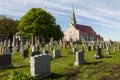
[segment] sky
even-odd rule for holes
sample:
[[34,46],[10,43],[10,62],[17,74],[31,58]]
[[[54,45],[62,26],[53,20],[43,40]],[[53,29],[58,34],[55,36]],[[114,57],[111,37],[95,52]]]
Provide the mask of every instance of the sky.
[[101,35],[104,39],[104,40],[108,40],[110,39],[114,41],[120,41],[120,6],[120,0],[111,0],[113,1],[107,0],[0,0],[0,15],[4,15],[15,20],[20,20],[22,16],[26,14],[31,8],[40,8],[44,9],[48,12],[52,14],[56,19],[56,23],[60,25],[63,32],[64,31],[65,31],[70,22],[70,21],[72,14],[72,7],[73,7],[75,12],[77,24],[87,25],[92,27],[96,32],[96,33]]

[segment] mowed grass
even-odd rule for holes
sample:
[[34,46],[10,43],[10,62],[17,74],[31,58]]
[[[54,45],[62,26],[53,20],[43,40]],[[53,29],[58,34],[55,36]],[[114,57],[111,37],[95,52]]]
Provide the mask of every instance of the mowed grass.
[[[51,59],[51,72],[53,72],[54,73],[50,76],[44,79],[45,80],[77,80],[120,80],[120,51],[113,52],[113,48],[110,48],[111,55],[105,55],[105,49],[102,49],[102,53],[104,57],[100,59],[95,59],[93,58],[96,52],[97,51],[89,51],[89,52],[85,50],[85,59],[86,63],[79,66],[74,66],[75,58],[75,54],[72,53],[72,49],[68,48],[67,49],[57,48],[61,50],[61,56],[60,58],[52,59],[52,56]],[[29,60],[31,59],[27,58],[23,59],[20,54],[21,53],[16,53],[18,54],[12,54],[12,62],[14,67],[12,68],[0,70],[0,80],[8,80],[14,70],[19,72],[19,71],[25,74],[29,74],[30,76],[30,64]],[[82,47],[78,46],[78,50],[82,49],[80,48]],[[51,53],[52,55],[52,52]]]

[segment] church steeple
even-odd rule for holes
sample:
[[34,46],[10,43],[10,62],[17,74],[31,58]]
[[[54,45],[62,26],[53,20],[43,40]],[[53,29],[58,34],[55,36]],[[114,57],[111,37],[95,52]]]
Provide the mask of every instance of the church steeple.
[[74,8],[72,8],[72,15],[71,19],[71,23],[74,27],[76,24],[76,20],[75,15]]

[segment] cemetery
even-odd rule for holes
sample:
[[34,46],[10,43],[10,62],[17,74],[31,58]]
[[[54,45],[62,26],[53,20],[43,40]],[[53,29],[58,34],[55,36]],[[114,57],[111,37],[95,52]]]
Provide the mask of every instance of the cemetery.
[[[107,46],[106,48],[100,48],[98,44],[95,45],[97,46],[95,50],[89,50],[88,52],[88,47],[84,48],[83,44],[77,44],[76,49],[77,47],[77,49],[76,53],[73,52],[73,48],[75,45],[76,44],[71,45],[71,49],[69,45],[71,44],[70,42],[67,46],[67,43],[65,49],[63,46],[62,48],[60,47],[65,45],[56,44],[58,45],[55,48],[54,46],[46,44],[47,45],[43,47],[40,43],[39,46],[39,51],[35,45],[34,48],[35,48],[32,52],[32,48],[26,47],[26,45],[31,45],[29,44],[22,44],[23,48],[18,51],[14,49],[13,48],[13,52],[11,52],[7,50],[7,53],[4,52],[4,53],[0,55],[0,79],[4,80],[11,79],[11,80],[14,79],[18,80],[15,78],[26,79],[37,79],[47,80],[51,79],[60,80],[70,80],[83,79],[88,80],[86,79],[93,80],[119,80],[120,78],[120,73],[119,75],[120,67],[120,62],[119,64],[120,58],[119,49],[116,49],[116,51],[114,51],[114,47],[116,47],[119,45],[120,45],[118,42],[114,42],[114,44],[112,44],[109,46],[109,50],[110,54],[105,54],[107,49],[108,52]],[[107,42],[106,42],[100,44],[104,44],[104,43],[108,45],[109,41]],[[91,44],[90,40],[89,42],[85,42]],[[93,46],[91,45],[87,45],[91,47]],[[18,52],[14,53],[14,50]]]
[[[70,30],[72,31],[72,29],[67,30],[65,34],[67,35],[64,38],[64,34],[61,30],[60,26],[56,24],[54,17],[46,11],[40,8],[32,8],[28,13],[24,15],[18,23],[19,23],[17,27],[15,28],[17,28],[19,32],[10,33],[13,34],[8,37],[9,30],[4,36],[2,33],[2,38],[0,42],[0,80],[120,80],[120,42],[118,41],[111,41],[113,40],[104,41],[102,37],[97,38],[98,34],[89,26],[77,25],[76,23],[74,9],[73,12],[73,18],[71,19],[70,26],[69,28],[72,28],[74,29],[73,32],[75,31],[77,32],[81,31],[82,33],[75,34],[78,36],[72,36],[72,39],[70,34],[67,34]],[[89,34],[87,33],[92,33],[94,34]],[[89,29],[86,31],[84,30]],[[82,30],[79,29],[82,28]],[[76,39],[79,38],[79,40]]]

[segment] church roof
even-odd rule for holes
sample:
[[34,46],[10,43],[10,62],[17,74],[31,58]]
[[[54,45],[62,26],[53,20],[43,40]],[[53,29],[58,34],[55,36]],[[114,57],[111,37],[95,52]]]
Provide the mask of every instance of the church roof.
[[79,32],[82,34],[85,34],[96,35],[96,32],[89,26],[84,25],[76,24],[76,29],[80,31]]

